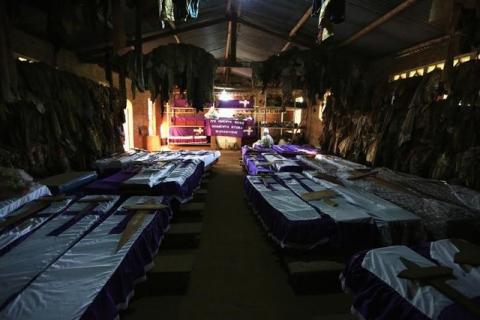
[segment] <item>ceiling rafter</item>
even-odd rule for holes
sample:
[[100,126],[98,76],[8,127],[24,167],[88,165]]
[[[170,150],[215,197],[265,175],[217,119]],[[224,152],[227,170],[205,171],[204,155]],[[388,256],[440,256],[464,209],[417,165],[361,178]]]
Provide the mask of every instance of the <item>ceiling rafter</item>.
[[[310,6],[306,11],[304,14],[292,29],[289,33],[289,38],[291,38],[295,37],[297,33],[305,24],[311,16],[312,14],[313,6]],[[281,52],[285,51],[286,50],[290,47],[292,43],[289,40],[281,50]]]
[[338,47],[343,47],[348,45],[355,41],[364,36],[373,30],[379,27],[405,10],[410,7],[418,1],[416,0],[406,0],[400,4],[377,19],[373,21],[357,32],[339,44]]
[[298,36],[290,37],[289,36],[269,29],[248,21],[240,17],[238,19],[238,23],[259,31],[280,39],[303,46],[309,48],[313,47],[314,45],[313,40],[312,42],[301,40]]

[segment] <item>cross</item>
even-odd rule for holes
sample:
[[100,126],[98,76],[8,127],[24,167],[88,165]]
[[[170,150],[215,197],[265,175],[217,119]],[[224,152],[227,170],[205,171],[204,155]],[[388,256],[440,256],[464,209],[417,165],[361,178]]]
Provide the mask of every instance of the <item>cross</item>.
[[251,101],[245,100],[243,100],[238,102],[240,103],[238,104],[242,104],[244,108],[246,108],[248,104],[249,106],[250,102]]
[[446,296],[466,309],[471,313],[477,317],[480,317],[480,308],[466,296],[453,287],[449,285],[447,281],[454,278],[452,269],[443,266],[425,267],[421,267],[409,260],[402,257],[400,259],[407,269],[403,270],[397,275],[398,277],[412,281],[418,281],[420,285],[430,285]]
[[35,214],[45,209],[55,202],[59,202],[70,199],[64,195],[59,195],[57,196],[46,196],[34,201],[27,205],[23,208],[21,213],[9,216],[7,216],[4,221],[0,221],[0,229],[8,227],[20,221],[30,217]]
[[248,129],[242,131],[246,132],[249,137],[253,131],[250,125],[248,128]]
[[198,128],[193,130],[193,133],[194,131],[197,135],[201,135],[204,131],[203,128],[199,127]]
[[140,227],[148,214],[155,213],[156,211],[168,208],[168,206],[161,204],[156,204],[153,199],[152,199],[142,204],[130,205],[124,205],[123,208],[129,212],[134,215],[129,221],[127,225],[122,233],[115,250],[114,253],[117,253],[123,246]]

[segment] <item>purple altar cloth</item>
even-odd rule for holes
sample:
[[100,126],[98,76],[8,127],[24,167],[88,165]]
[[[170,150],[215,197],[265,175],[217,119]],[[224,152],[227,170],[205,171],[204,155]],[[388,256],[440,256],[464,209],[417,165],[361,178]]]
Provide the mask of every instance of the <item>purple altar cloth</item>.
[[205,136],[205,131],[202,125],[197,127],[170,127],[169,130],[170,138],[174,137],[183,136]]

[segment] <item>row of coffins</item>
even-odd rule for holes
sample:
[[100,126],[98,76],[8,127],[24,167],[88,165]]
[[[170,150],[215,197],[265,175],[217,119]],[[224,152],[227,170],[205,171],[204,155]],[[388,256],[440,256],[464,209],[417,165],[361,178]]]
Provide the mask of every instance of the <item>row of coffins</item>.
[[311,157],[317,155],[317,149],[307,145],[297,145],[285,144],[283,145],[274,145],[270,148],[266,148],[258,145],[254,147],[244,146],[242,148],[242,162],[248,174],[253,175],[277,172],[302,172],[305,167],[303,164],[294,157],[300,155]]
[[348,248],[369,248],[381,244],[404,243],[415,243],[421,240],[424,236],[421,219],[412,213],[373,195],[368,194],[342,187],[338,187],[327,181],[315,181],[302,174],[286,172],[264,176],[247,176],[245,180],[245,189],[246,195],[269,234],[281,247],[290,247],[313,248],[320,244],[329,244],[335,247]]
[[474,234],[467,234],[468,230],[472,230],[472,226],[478,226],[480,218],[480,193],[464,187],[449,184],[440,180],[427,179],[394,171],[387,168],[371,168],[332,156],[318,155],[313,159],[309,159],[299,156],[299,160],[315,169],[312,173],[321,179],[327,179],[337,185],[342,185],[350,188],[359,189],[374,194],[411,212],[421,218],[425,225],[428,236],[432,239],[443,239],[450,236],[461,237],[478,237]]
[[421,178],[383,168],[371,168],[336,157],[317,154],[314,158],[300,154],[296,158],[303,166],[303,172],[260,172],[256,175],[247,175],[244,180],[246,197],[267,233],[279,247],[297,251],[302,248],[302,258],[330,255],[334,252],[347,264],[339,279],[344,290],[353,295],[352,313],[360,319],[477,319],[480,315],[480,274],[477,269],[480,264],[480,248],[464,240],[451,240],[452,236],[478,241],[477,228],[480,218],[480,194],[472,190],[440,181]]
[[[216,152],[164,152],[160,154],[141,152],[135,152],[134,161],[119,161],[130,164],[119,168],[117,172],[94,181],[89,181],[90,172],[53,177],[37,183],[31,192],[0,202],[0,209],[3,214],[0,218],[0,319],[116,319],[119,311],[127,307],[136,283],[145,279],[146,273],[153,265],[153,260],[168,229],[173,214],[172,201],[186,202],[191,196],[191,192],[199,186],[206,164],[211,166],[220,154]],[[98,189],[98,183],[126,170],[134,172],[120,188]],[[133,192],[129,189],[128,184],[134,185]]]

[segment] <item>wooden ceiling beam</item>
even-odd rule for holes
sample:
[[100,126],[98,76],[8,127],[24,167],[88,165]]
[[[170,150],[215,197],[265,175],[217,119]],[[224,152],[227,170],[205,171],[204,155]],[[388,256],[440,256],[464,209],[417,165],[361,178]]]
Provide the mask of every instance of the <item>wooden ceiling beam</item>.
[[[306,11],[304,14],[292,29],[289,33],[289,38],[291,38],[295,37],[297,33],[305,24],[311,16],[313,8],[311,5]],[[289,40],[281,50],[281,52],[282,52],[286,50],[290,47],[292,43]]]
[[370,23],[366,26],[342,42],[340,43],[338,47],[343,47],[348,45],[369,33],[370,32],[379,27],[405,10],[410,7],[418,1],[416,0],[405,0],[400,4],[377,19]]
[[314,46],[313,42],[304,41],[295,36],[296,37],[290,37],[287,35],[277,32],[271,30],[251,22],[247,21],[240,17],[238,17],[237,21],[241,24],[256,30],[277,38],[282,39],[286,41],[300,45],[305,47],[310,48]]

